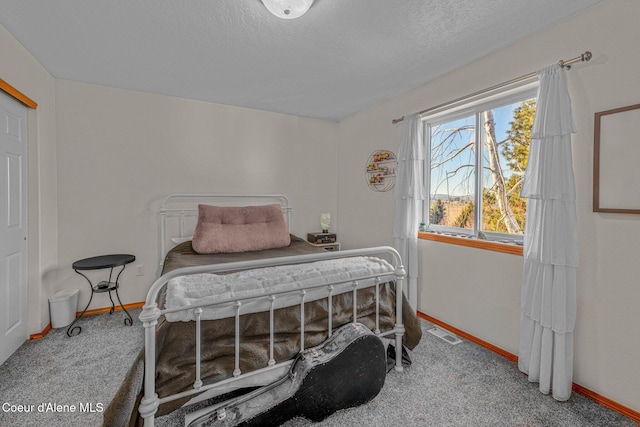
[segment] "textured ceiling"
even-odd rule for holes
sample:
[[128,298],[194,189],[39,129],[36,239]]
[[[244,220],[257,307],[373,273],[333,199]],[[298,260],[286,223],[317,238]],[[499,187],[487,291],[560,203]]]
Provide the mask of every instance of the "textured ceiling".
[[385,99],[404,92],[601,1],[593,0],[317,0],[305,16],[292,20],[283,20],[271,15],[258,0],[0,0],[0,23],[56,78],[76,81],[336,121]]

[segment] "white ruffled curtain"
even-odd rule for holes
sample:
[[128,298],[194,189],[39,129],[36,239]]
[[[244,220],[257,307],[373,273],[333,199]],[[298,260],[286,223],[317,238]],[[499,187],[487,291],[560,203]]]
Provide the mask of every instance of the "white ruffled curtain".
[[518,364],[521,371],[528,374],[530,382],[538,382],[540,391],[547,394],[551,391],[554,398],[560,402],[570,398],[572,386],[573,362],[573,332],[576,314],[576,268],[578,264],[578,246],[574,236],[576,223],[575,190],[571,149],[571,133],[575,132],[571,108],[571,102],[564,78],[564,73],[559,65],[552,65],[539,72],[539,85],[536,113],[532,131],[530,150],[521,196],[528,198],[524,244],[524,265],[521,304],[522,310]]
[[425,150],[423,142],[423,128],[419,114],[416,113],[403,119],[402,134],[398,157],[396,184],[394,191],[395,197],[394,246],[400,255],[407,274],[405,293],[414,311],[417,307],[418,250],[417,249],[419,224],[422,220],[422,203],[425,198],[423,166],[424,168]]

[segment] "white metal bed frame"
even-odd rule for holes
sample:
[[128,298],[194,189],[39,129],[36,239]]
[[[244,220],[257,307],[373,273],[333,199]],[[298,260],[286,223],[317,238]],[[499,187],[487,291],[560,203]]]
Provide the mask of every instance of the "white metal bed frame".
[[[160,404],[189,396],[200,394],[186,404],[191,404],[241,388],[267,385],[287,374],[294,360],[276,363],[273,357],[274,345],[274,302],[287,294],[299,294],[299,304],[290,304],[300,306],[301,330],[301,346],[304,347],[304,313],[305,295],[309,289],[324,289],[323,298],[328,298],[328,327],[329,335],[333,333],[332,316],[332,301],[336,288],[348,285],[353,293],[353,322],[357,322],[357,290],[375,286],[376,312],[376,326],[373,332],[380,337],[395,336],[395,371],[402,371],[402,340],[405,330],[402,320],[403,286],[406,273],[396,249],[386,247],[378,247],[274,258],[213,265],[196,266],[177,269],[161,276],[153,284],[149,290],[140,316],[145,332],[144,395],[139,406],[139,411],[146,427],[153,427],[155,415]],[[156,303],[159,292],[169,280],[181,276],[204,273],[222,273],[228,271],[268,267],[358,256],[379,256],[391,262],[394,271],[386,274],[360,277],[346,281],[307,287],[293,291],[283,291],[257,297],[222,300],[214,304],[201,304],[171,309],[160,309]],[[192,310],[195,318],[196,359],[194,389],[159,398],[155,390],[156,332],[157,321],[164,313]],[[200,373],[201,364],[200,355],[201,346],[200,335],[202,307],[234,306],[235,312],[235,369],[232,377],[216,383],[204,385]],[[240,343],[239,326],[242,305],[249,300],[270,300],[270,328],[269,361],[265,367],[246,373],[241,372],[239,366]],[[183,222],[185,217],[198,208],[194,207],[169,208],[170,202],[188,198],[214,200],[221,197],[237,200],[249,198],[263,200],[276,198],[280,200],[285,215],[290,219],[291,209],[287,198],[279,195],[216,195],[178,194],[167,197],[160,208],[161,222],[161,253],[164,258],[166,246],[166,218],[175,214]],[[396,322],[393,329],[386,331],[379,330],[379,284],[391,280],[396,282]],[[365,280],[375,278],[374,284],[364,285]]]

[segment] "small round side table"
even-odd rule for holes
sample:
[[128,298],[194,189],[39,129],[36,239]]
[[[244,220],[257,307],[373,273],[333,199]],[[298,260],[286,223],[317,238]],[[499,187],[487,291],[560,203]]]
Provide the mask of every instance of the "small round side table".
[[[91,289],[91,295],[88,303],[82,312],[67,329],[67,334],[69,337],[80,334],[82,330],[80,326],[73,326],[80,320],[87,310],[92,300],[94,293],[103,293],[108,292],[111,303],[110,315],[115,311],[115,304],[111,294],[114,290],[120,306],[127,316],[124,320],[124,324],[128,326],[132,326],[132,318],[121,302],[118,291],[120,285],[119,278],[124,270],[126,265],[135,261],[135,256],[128,254],[111,254],[87,258],[77,261],[72,264],[74,271],[86,279]],[[80,271],[95,270],[110,269],[109,278],[107,281],[101,281],[94,286],[90,279]],[[122,267],[113,281],[112,280],[115,267]]]

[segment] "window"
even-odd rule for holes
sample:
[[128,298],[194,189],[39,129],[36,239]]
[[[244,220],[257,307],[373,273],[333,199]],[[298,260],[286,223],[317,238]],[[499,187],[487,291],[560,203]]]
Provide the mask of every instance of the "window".
[[428,152],[425,178],[429,194],[425,209],[425,222],[429,230],[433,231],[512,242],[522,241],[526,209],[526,200],[520,198],[520,189],[528,157],[531,132],[535,111],[535,89],[528,88],[487,98],[424,118],[425,133]]

